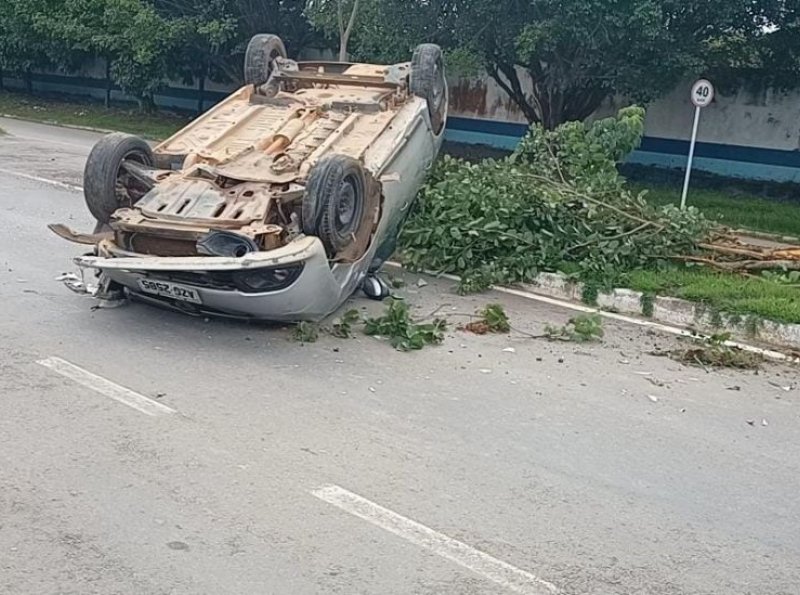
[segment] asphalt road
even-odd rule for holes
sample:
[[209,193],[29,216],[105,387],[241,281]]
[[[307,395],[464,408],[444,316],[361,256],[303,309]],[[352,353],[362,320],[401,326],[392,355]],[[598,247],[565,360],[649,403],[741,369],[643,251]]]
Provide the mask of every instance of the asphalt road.
[[[44,224],[63,221],[83,230],[92,229],[79,192],[72,191],[95,135],[1,120],[12,136],[0,137],[0,493],[0,593],[7,595],[72,594],[501,594],[505,593],[626,594],[800,594],[800,389],[783,391],[798,380],[796,369],[770,364],[761,374],[702,371],[649,355],[654,345],[669,346],[674,339],[610,322],[603,345],[553,344],[519,335],[479,337],[452,330],[443,346],[412,354],[400,354],[376,339],[323,339],[309,346],[291,342],[288,329],[185,317],[136,304],[113,310],[92,310],[92,300],[70,293],[54,280],[81,250],[49,233]],[[417,312],[468,313],[490,301],[503,302],[517,329],[537,333],[546,324],[564,324],[571,312],[503,295],[456,297],[446,281],[418,287],[414,275],[405,294]],[[350,305],[375,311],[381,307],[357,297]]]

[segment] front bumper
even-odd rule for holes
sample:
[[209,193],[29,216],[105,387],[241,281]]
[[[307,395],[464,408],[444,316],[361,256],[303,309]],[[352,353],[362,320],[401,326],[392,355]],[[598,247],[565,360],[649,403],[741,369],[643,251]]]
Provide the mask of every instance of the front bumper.
[[[159,257],[135,255],[122,251],[110,242],[101,242],[98,246],[99,256],[81,256],[74,260],[79,267],[98,270],[105,277],[125,287],[133,297],[194,314],[216,314],[281,322],[291,322],[304,320],[315,321],[323,318],[335,310],[355,289],[363,277],[356,265],[336,265],[331,268],[322,244],[317,237],[304,237],[276,250],[252,253],[240,258],[216,257]],[[256,271],[261,268],[289,267],[302,264],[302,271],[287,288],[261,293],[245,292],[232,287],[221,288],[192,283],[191,274],[217,275],[242,271]],[[168,297],[157,296],[141,291],[140,280],[165,281],[192,288],[200,299],[201,304],[191,303]]]

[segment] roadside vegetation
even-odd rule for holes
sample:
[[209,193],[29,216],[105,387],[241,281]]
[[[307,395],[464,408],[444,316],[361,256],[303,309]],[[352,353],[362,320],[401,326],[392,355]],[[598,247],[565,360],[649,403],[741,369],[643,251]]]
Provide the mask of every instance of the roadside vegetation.
[[[514,154],[507,158],[473,163],[445,157],[428,181],[401,235],[401,259],[409,268],[459,275],[461,292],[478,292],[492,285],[531,282],[539,272],[559,272],[585,284],[584,300],[592,304],[600,291],[623,286],[644,292],[651,300],[655,295],[679,297],[704,304],[710,312],[727,313],[730,319],[750,319],[753,326],[761,319],[800,324],[800,272],[779,269],[748,275],[721,272],[695,265],[685,265],[681,259],[707,259],[704,246],[716,236],[720,211],[733,217],[735,209],[715,211],[705,204],[708,218],[695,207],[680,211],[668,195],[643,194],[639,188],[629,186],[614,165],[638,144],[643,128],[643,110],[628,107],[617,116],[588,125],[573,122],[549,131],[535,124]],[[780,231],[788,234],[800,216],[797,207],[782,204],[785,225]],[[757,215],[741,213],[735,227],[754,221]],[[575,336],[573,330],[565,327],[561,336]],[[702,203],[701,195],[694,194],[694,204]]]
[[[796,31],[800,14],[789,2],[769,0],[631,0],[614,4],[603,0],[453,0],[445,2],[417,0],[4,0],[0,12],[0,76],[21,79],[31,92],[34,71],[82,72],[104,70],[108,88],[119,87],[145,110],[154,110],[154,97],[168,80],[180,80],[202,92],[208,81],[235,84],[242,80],[242,56],[251,37],[259,33],[280,34],[291,57],[306,49],[338,49],[339,57],[388,63],[407,60],[416,44],[427,42],[439,44],[446,52],[449,71],[459,74],[475,74],[480,68],[495,80],[528,121],[552,129],[565,122],[587,118],[609,97],[623,94],[645,103],[662,95],[688,76],[711,75],[718,83],[768,85],[778,81],[782,87],[798,84],[800,45]],[[528,87],[522,73],[527,73],[538,84]]]
[[464,292],[480,291],[492,285],[531,281],[541,271],[560,271],[595,287],[612,288],[626,271],[660,265],[674,254],[693,253],[712,227],[696,209],[682,211],[672,206],[654,207],[629,190],[615,164],[637,146],[643,132],[644,110],[635,107],[622,110],[618,116],[590,124],[568,123],[550,131],[534,124],[513,155],[503,160],[487,160],[476,164],[445,157],[426,185],[401,236],[402,261],[410,268],[456,274],[461,278],[460,289]]
[[[800,201],[790,202],[771,199],[741,193],[731,190],[717,190],[698,188],[692,188],[688,203],[701,211],[708,218],[732,229],[743,229],[783,235],[800,238]],[[673,205],[680,204],[681,189],[667,186],[632,184],[633,191],[646,191],[646,201],[658,206]]]
[[121,107],[106,107],[100,103],[66,101],[5,91],[0,93],[0,114],[38,122],[124,132],[138,135],[150,140],[161,140],[167,138],[187,123],[187,117],[163,111],[152,113],[142,113],[136,106]]
[[622,285],[646,294],[675,297],[705,304],[712,311],[723,312],[745,318],[751,315],[762,318],[782,322],[800,324],[800,282],[791,280],[790,274],[783,281],[781,276],[761,277],[750,277],[713,271],[699,267],[674,267],[634,271],[625,275]]

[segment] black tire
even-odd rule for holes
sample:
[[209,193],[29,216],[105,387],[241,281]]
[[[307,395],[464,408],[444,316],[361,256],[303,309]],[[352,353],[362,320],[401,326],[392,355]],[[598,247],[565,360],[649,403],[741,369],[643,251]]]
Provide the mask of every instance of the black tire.
[[444,126],[447,114],[447,87],[442,49],[436,44],[421,44],[413,51],[410,79],[410,90],[412,94],[426,100],[430,117],[432,129],[435,134],[439,134]]
[[314,166],[309,176],[303,201],[303,229],[305,234],[319,237],[329,256],[335,255],[350,244],[361,223],[364,213],[366,198],[366,181],[363,168],[359,161],[351,157],[342,155],[331,155],[323,158]]
[[246,50],[244,72],[245,83],[255,85],[256,90],[268,81],[272,72],[273,60],[279,57],[286,58],[287,54],[283,41],[278,36],[270,34],[258,34],[251,39]]
[[128,179],[122,167],[123,161],[131,161],[146,167],[155,167],[155,161],[153,153],[149,145],[142,138],[122,133],[113,133],[106,136],[96,143],[89,155],[84,171],[84,196],[89,210],[100,224],[107,224],[116,210],[125,207],[131,207],[146,194],[147,189],[139,186],[135,181]]

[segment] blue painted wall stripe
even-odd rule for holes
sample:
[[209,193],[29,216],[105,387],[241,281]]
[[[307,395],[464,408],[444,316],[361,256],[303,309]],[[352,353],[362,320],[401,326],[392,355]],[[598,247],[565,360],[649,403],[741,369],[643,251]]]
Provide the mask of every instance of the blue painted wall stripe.
[[455,116],[448,116],[448,129],[512,137],[518,140],[526,134],[528,127],[526,124],[496,121],[482,119],[466,118]]
[[[704,158],[788,167],[800,167],[800,151],[781,150],[703,142],[697,142],[696,155]],[[523,124],[463,118],[451,116],[448,120],[448,130],[475,133],[476,138],[491,136],[507,136],[519,140],[527,130],[527,126]],[[686,156],[689,151],[689,141],[654,137],[644,137],[639,151],[669,155]]]
[[[698,142],[696,152],[701,169],[704,161],[710,168],[724,175],[740,173],[739,177],[753,177],[761,166],[764,170],[762,174],[754,177],[779,179],[784,181],[800,179],[800,172],[794,170],[800,167],[800,151],[782,150],[704,142]],[[527,130],[527,124],[450,116],[447,125],[447,138],[452,141],[470,144],[483,144],[502,149],[513,149]],[[645,137],[640,148],[632,157],[631,161],[654,162],[659,161],[676,165],[688,155],[689,141],[654,137]],[[34,82],[46,88],[63,90],[76,95],[96,94],[106,88],[106,81],[98,78],[36,73],[32,77]],[[157,93],[158,104],[190,111],[200,94],[197,89],[166,86]],[[206,107],[227,97],[225,92],[207,90],[204,95]],[[6,79],[10,86],[23,87],[22,80]],[[119,88],[114,85],[115,96],[119,96]]]
[[[792,151],[702,142],[697,142],[696,155],[705,158],[763,164],[787,167],[800,167],[800,151]],[[645,137],[640,148],[642,151],[675,155],[688,155],[690,142],[688,141],[650,137]]]

